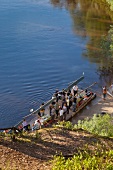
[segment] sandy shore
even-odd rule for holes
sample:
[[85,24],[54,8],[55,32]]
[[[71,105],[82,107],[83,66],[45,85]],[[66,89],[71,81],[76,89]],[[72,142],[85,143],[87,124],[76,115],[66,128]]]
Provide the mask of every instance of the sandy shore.
[[91,118],[94,114],[98,114],[102,112],[105,112],[111,114],[113,113],[113,97],[111,97],[108,95],[106,96],[106,100],[103,100],[102,95],[98,95],[100,96],[96,95],[98,96],[80,112],[74,117],[76,118],[73,118],[72,122],[75,123],[79,122],[78,121],[78,120],[82,120],[86,118],[87,117]]

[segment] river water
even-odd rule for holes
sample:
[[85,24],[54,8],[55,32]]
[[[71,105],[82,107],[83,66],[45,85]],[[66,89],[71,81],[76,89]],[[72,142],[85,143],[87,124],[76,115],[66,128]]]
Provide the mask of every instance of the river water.
[[100,11],[98,8],[100,4],[95,4],[91,7],[97,11],[95,11],[90,9],[91,1],[87,3],[78,0],[74,2],[73,1],[27,0],[0,0],[0,80],[0,127],[12,126],[15,124],[28,114],[31,108],[37,109],[43,101],[47,101],[56,89],[62,89],[68,86],[69,83],[81,76],[84,71],[85,75],[85,79],[81,82],[79,86],[86,87],[95,81],[99,81],[99,76],[97,73],[98,68],[105,59],[107,54],[103,56],[99,49],[94,44],[98,45],[102,36],[107,36],[109,30],[112,23],[111,14],[105,13],[105,5]]

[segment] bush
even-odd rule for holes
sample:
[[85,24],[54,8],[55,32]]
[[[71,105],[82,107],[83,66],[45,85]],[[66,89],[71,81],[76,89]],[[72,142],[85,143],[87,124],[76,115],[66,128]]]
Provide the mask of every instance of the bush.
[[83,153],[81,152],[78,154],[74,155],[72,159],[71,159],[64,160],[66,159],[62,156],[54,156],[54,158],[52,162],[53,166],[52,170],[84,170],[82,169],[87,170],[100,170],[98,169],[107,170],[112,170],[113,168],[113,150],[108,151],[110,152],[103,152],[100,157],[100,154],[98,153],[95,154],[97,155],[92,155],[91,153],[89,154],[88,152],[84,151]]
[[76,129],[81,128],[90,132],[94,134],[97,134],[103,136],[112,137],[113,135],[113,117],[111,117],[111,116],[107,114],[102,116],[103,115],[98,115],[98,116],[95,114],[92,119],[88,120],[90,119],[81,120],[83,121],[79,120],[78,122],[79,123],[74,125],[74,129]]

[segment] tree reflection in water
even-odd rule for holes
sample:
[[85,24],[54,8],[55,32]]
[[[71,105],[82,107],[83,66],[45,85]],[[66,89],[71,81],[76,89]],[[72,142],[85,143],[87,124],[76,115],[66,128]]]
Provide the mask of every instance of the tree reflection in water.
[[56,0],[50,0],[52,4],[56,7],[62,8],[66,8],[69,12],[73,22],[72,28],[74,33],[80,36],[85,39],[87,38],[87,42],[86,47],[83,53],[83,57],[87,59],[92,63],[96,63],[98,68],[97,72],[100,76],[101,81],[106,82],[110,84],[113,79],[113,53],[110,48],[112,46],[113,42],[110,38],[110,29],[111,29],[110,25],[113,25],[113,11],[110,10],[110,7],[106,1],[106,0]]

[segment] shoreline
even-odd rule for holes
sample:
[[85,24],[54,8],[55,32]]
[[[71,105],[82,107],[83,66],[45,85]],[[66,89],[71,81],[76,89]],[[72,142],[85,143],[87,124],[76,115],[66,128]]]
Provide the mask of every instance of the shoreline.
[[94,114],[99,114],[103,112],[111,114],[113,113],[113,97],[112,97],[107,94],[106,99],[107,100],[103,100],[102,95],[101,96],[101,97],[97,95],[97,96],[93,101],[92,99],[91,103],[86,106],[82,111],[75,115],[71,121],[74,125],[75,124],[79,121],[77,120],[82,120],[88,117],[88,118],[92,118]]

